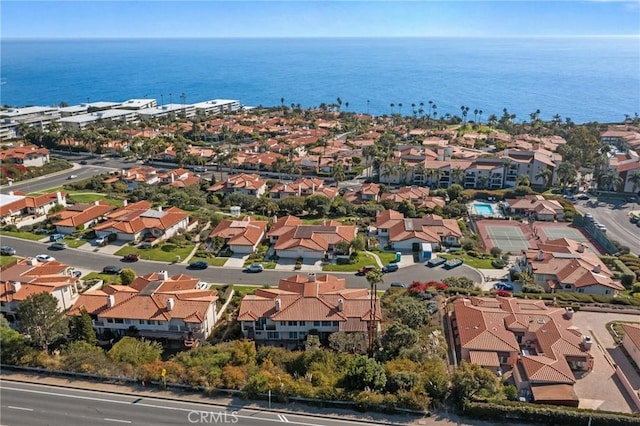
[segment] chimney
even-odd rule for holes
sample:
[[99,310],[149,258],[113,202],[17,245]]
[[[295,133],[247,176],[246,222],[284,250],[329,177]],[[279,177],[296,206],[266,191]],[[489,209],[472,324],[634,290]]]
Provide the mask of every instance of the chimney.
[[275,298],[275,311],[278,312],[281,310],[281,300],[277,298],[276,300]]
[[121,169],[121,176],[123,177],[127,177],[128,175],[127,171],[125,169]]
[[537,260],[540,261],[544,260],[544,252],[540,250],[537,255]]
[[94,201],[94,205],[97,206],[101,205],[100,204],[100,202],[101,201],[98,200]]
[[34,266],[38,264],[38,260],[34,258],[28,258],[27,261],[27,265],[32,266]]
[[115,296],[113,295],[109,295],[108,298],[107,303],[107,307],[109,308],[113,308],[111,307],[115,306]]
[[175,299],[171,298],[168,298],[167,301],[167,309],[168,311],[172,311],[175,305]]
[[11,283],[12,291],[14,294],[19,292],[21,288],[21,283],[17,281],[15,281]]
[[586,351],[590,351],[592,343],[591,337],[586,335],[583,335],[583,338],[581,344],[582,348]]
[[162,212],[162,206],[158,206],[157,209],[159,212]]
[[64,201],[62,195],[60,191],[58,191],[56,192],[57,204],[62,205],[64,205]]
[[344,301],[341,297],[339,300],[338,298],[338,310],[339,312],[343,312],[344,310]]
[[578,253],[583,253],[585,248],[586,247],[582,244],[579,244],[577,250]]
[[593,271],[595,273],[600,273],[601,271],[601,265],[598,264],[594,266]]
[[123,200],[123,207],[126,207],[128,204],[128,200],[124,199],[126,200]]
[[163,270],[159,272],[158,273],[158,280],[165,281],[169,279],[168,271],[164,270]]
[[316,280],[316,274],[311,272],[309,273],[308,274],[308,282],[315,282]]
[[567,319],[572,319],[574,312],[573,308],[571,307],[566,307],[565,310],[564,317]]

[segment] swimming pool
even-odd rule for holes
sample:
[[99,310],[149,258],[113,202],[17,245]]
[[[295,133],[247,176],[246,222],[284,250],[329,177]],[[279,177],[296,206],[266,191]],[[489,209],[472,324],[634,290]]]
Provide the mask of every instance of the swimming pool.
[[495,213],[491,204],[477,203],[475,203],[474,206],[476,213],[477,214],[483,216],[495,216]]

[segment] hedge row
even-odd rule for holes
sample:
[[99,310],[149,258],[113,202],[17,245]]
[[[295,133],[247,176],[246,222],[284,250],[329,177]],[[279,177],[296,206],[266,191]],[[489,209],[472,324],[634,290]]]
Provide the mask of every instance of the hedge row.
[[561,426],[581,424],[595,426],[616,426],[640,424],[640,417],[622,413],[595,411],[566,407],[518,403],[506,401],[499,403],[467,402],[463,408],[463,415],[473,418],[510,423],[516,421],[523,421],[548,425],[557,425]]

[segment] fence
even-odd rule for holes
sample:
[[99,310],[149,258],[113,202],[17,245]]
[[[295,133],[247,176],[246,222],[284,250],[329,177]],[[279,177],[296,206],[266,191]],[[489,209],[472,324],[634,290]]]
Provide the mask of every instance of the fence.
[[587,232],[595,241],[598,244],[609,254],[613,254],[619,251],[617,247],[609,240],[605,233],[595,227],[595,224],[584,217],[580,215],[575,215],[573,221],[574,225],[587,231]]

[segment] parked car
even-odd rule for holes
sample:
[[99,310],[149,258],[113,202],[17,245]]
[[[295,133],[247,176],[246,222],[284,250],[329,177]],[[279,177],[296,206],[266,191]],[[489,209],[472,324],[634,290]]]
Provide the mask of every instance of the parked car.
[[402,282],[391,282],[390,285],[390,287],[399,288],[407,288],[407,284]]
[[575,197],[579,200],[588,200],[590,199],[589,195],[582,193],[580,194],[577,195],[579,196]]
[[41,254],[34,257],[40,262],[47,262],[54,261],[55,259],[55,258],[49,255],[45,254]]
[[128,253],[130,254],[126,254],[123,258],[124,261],[133,262],[135,262],[139,260],[140,259],[140,255],[137,253]]
[[263,271],[264,269],[263,265],[259,263],[255,263],[248,266],[248,267],[244,269],[245,272],[254,273],[258,273]]
[[394,272],[398,270],[399,269],[399,265],[396,263],[390,263],[382,268],[382,272],[385,273]]
[[428,260],[427,262],[427,266],[432,267],[436,267],[446,263],[446,259],[437,257]]
[[188,265],[188,269],[200,270],[207,269],[208,267],[208,263],[205,261],[195,261],[197,262],[193,262]]
[[585,218],[592,222],[593,222],[594,218],[593,220],[593,215],[590,213],[585,213]]
[[13,248],[9,246],[4,246],[0,247],[0,254],[3,255],[7,255],[12,256],[16,254],[16,250]]
[[82,165],[86,165],[88,164],[87,160],[81,160],[80,163]]
[[494,284],[494,288],[498,290],[511,291],[515,290],[514,289],[512,285],[507,283],[501,282]]
[[69,180],[71,180],[77,178],[77,175],[73,174],[71,175],[70,175],[66,178]]
[[630,218],[630,222],[633,223],[638,223],[640,221],[640,217],[639,217],[635,215],[631,215]]
[[357,275],[365,275],[369,272],[373,271],[377,269],[374,265],[367,265],[362,267],[358,270]]
[[115,265],[108,265],[104,267],[102,271],[103,274],[120,274],[122,270],[123,269]]
[[63,250],[67,248],[67,243],[63,242],[56,242],[52,244],[51,244],[50,248],[56,250]]
[[56,233],[51,235],[50,236],[49,241],[51,242],[55,242],[64,238],[65,235],[64,234]]
[[196,166],[195,168],[194,166],[194,171],[197,172],[201,173],[203,172],[207,172],[207,168],[206,168],[202,166]]
[[80,278],[82,276],[82,272],[77,270],[72,272],[72,276],[76,278]]
[[462,265],[463,261],[462,259],[450,259],[444,263],[443,268],[448,269],[452,269],[461,265]]
[[106,245],[111,242],[115,241],[117,239],[117,235],[113,233],[105,236],[98,237],[95,242],[97,246],[102,246]]

